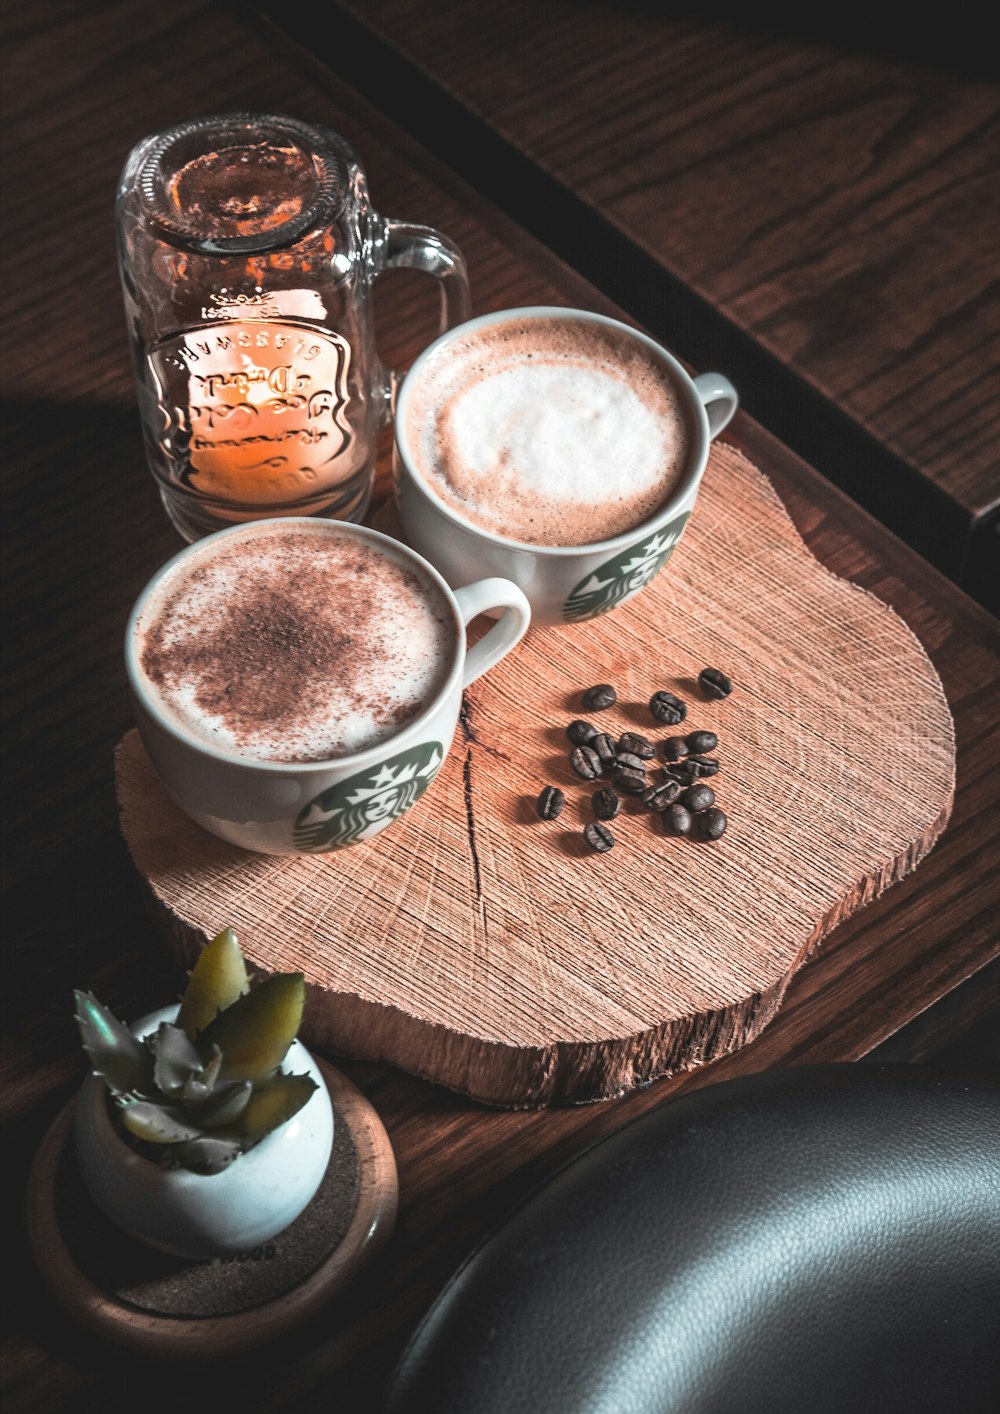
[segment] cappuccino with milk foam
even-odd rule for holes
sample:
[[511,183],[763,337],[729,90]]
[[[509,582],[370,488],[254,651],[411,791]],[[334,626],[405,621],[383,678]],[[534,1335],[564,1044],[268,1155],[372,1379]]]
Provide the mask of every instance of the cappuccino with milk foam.
[[526,318],[494,324],[451,339],[429,357],[406,403],[406,435],[415,471],[454,514],[497,536],[541,546],[580,546],[612,539],[653,517],[676,491],[690,465],[695,438],[691,414],[673,374],[651,349],[624,330],[568,316],[564,319]]
[[194,740],[210,748],[260,761],[296,763],[333,759],[366,750],[398,732],[436,699],[454,662],[455,618],[437,587],[385,546],[339,532],[334,522],[270,526],[192,550],[177,571],[167,575],[136,625],[137,655],[149,693],[165,715]]

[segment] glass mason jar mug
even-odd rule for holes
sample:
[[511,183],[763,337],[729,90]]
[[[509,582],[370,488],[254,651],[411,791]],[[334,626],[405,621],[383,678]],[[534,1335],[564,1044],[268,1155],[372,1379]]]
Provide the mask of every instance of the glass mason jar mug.
[[240,113],[199,118],[144,139],[131,151],[122,174],[116,205],[119,259],[147,456],[171,522],[189,542],[232,523],[279,515],[320,515],[359,522],[369,502],[379,428],[391,415],[396,376],[378,362],[370,291],[375,275],[390,267],[414,267],[441,281],[441,330],[469,317],[469,291],[464,259],[454,243],[429,227],[383,218],[371,207],[363,170],[352,148],[336,133],[283,116]]

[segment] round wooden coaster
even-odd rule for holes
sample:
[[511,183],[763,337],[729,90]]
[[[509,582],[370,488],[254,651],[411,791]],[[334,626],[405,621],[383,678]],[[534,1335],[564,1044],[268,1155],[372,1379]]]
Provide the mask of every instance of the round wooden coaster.
[[46,1285],[63,1307],[86,1327],[117,1342],[152,1355],[206,1358],[242,1353],[259,1342],[270,1342],[306,1321],[345,1286],[387,1239],[395,1220],[398,1192],[396,1166],[388,1136],[372,1106],[341,1072],[319,1060],[335,1111],[334,1144],[327,1172],[314,1199],[294,1223],[273,1240],[239,1256],[200,1261],[175,1258],[138,1244],[119,1231],[95,1206],[81,1182],[71,1137],[74,1100],[63,1109],[44,1139],[31,1170],[28,1193],[28,1232],[35,1258]]

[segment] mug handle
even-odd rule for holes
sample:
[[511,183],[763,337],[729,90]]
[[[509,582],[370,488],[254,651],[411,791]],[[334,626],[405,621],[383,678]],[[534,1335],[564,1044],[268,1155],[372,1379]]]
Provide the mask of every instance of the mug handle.
[[[459,248],[448,238],[431,227],[386,218],[383,222],[382,239],[376,243],[375,269],[408,268],[419,270],[434,276],[440,283],[440,333],[468,319],[470,314],[470,293],[466,262]],[[403,375],[394,370],[387,370],[385,421],[393,416],[397,389]]]
[[714,439],[729,423],[737,410],[739,400],[736,390],[726,377],[720,373],[712,372],[697,376],[693,380],[697,394],[705,408],[708,420],[710,439]]
[[501,659],[518,643],[528,628],[531,616],[530,605],[522,591],[511,581],[499,577],[482,580],[453,591],[464,627],[478,615],[491,609],[503,608],[503,614],[481,639],[469,649],[465,663],[462,687],[467,687]]

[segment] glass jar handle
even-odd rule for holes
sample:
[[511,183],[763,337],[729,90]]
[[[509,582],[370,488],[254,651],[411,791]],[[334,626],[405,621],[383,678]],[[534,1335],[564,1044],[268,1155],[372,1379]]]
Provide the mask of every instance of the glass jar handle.
[[[466,262],[459,248],[448,238],[431,227],[386,218],[376,269],[405,268],[415,269],[435,276],[440,284],[440,333],[468,319],[470,314],[470,294]],[[386,418],[391,417],[395,404],[396,391],[403,375],[395,370],[387,370],[386,405]]]

